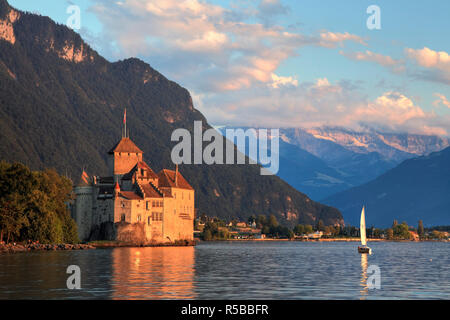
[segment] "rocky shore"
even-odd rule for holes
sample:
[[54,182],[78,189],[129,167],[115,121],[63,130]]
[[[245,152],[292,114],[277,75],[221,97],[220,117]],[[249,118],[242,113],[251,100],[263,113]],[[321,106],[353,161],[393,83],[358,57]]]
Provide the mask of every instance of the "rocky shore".
[[8,244],[0,244],[0,253],[13,253],[20,252],[37,251],[41,251],[45,250],[45,251],[68,250],[82,250],[95,249],[95,247],[91,245],[87,244],[45,244],[33,243],[23,244],[12,243]]
[[152,242],[148,243],[137,243],[118,241],[93,241],[88,244],[92,246],[98,248],[105,248],[128,247],[169,247],[192,246],[196,246],[196,240],[179,240],[179,241],[163,243]]

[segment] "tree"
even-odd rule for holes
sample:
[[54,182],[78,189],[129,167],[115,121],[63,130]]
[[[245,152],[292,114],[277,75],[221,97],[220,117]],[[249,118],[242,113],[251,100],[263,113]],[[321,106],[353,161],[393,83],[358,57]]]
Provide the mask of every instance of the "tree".
[[317,231],[325,231],[323,219],[322,221],[321,218],[318,222],[316,227]]
[[275,216],[273,214],[271,215],[270,215],[268,223],[269,227],[277,227],[279,224]]
[[203,235],[203,240],[208,241],[212,240],[212,234],[210,230],[209,229],[205,229],[207,230],[204,230]]
[[19,237],[22,228],[29,223],[24,211],[26,206],[25,200],[18,193],[13,193],[1,199],[0,204],[0,226],[1,230],[0,235],[0,242],[4,241],[3,240],[3,235],[6,234],[6,242],[8,243],[11,239],[11,237]]
[[309,234],[313,232],[313,227],[310,225],[306,225],[305,224],[304,229],[305,234]]
[[302,235],[305,234],[305,229],[304,225],[300,224],[299,224],[295,226],[293,232],[298,235]]
[[435,230],[433,230],[431,236],[434,239],[441,240],[445,238],[444,234],[442,232]]
[[72,184],[70,180],[61,176],[55,170],[33,171],[21,164],[10,164],[0,161],[0,241],[6,233],[8,242],[12,237],[16,240],[35,240],[45,243],[77,243],[78,239],[76,223],[71,217],[66,205],[67,201],[72,200]]
[[387,229],[387,239],[389,240],[393,240],[394,238],[394,233],[392,228],[388,228],[390,229]]
[[394,228],[398,225],[398,221],[394,219],[393,221],[392,228]]
[[399,224],[392,228],[393,230],[393,232],[394,238],[401,239],[405,239],[407,240],[411,238],[411,233],[409,232],[409,228],[405,221],[401,224]]
[[339,225],[335,226],[335,227],[332,233],[332,234],[334,237],[339,236],[341,232],[341,228],[340,225]]
[[264,215],[258,215],[256,222],[258,227],[260,228],[264,228],[263,227],[267,222],[267,217]]
[[380,238],[382,233],[382,231],[380,229],[376,228],[375,227],[373,234],[375,238]]
[[423,239],[425,234],[424,230],[423,221],[421,220],[419,220],[418,225],[418,234],[420,239]]
[[294,231],[293,233],[292,231],[288,229],[287,236],[287,238],[291,240],[292,239],[295,237]]

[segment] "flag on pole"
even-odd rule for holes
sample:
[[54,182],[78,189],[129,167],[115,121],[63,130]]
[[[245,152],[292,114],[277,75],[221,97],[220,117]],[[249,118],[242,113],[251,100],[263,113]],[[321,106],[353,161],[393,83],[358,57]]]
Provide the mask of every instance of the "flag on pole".
[[124,113],[123,123],[126,124],[126,110],[125,108]]

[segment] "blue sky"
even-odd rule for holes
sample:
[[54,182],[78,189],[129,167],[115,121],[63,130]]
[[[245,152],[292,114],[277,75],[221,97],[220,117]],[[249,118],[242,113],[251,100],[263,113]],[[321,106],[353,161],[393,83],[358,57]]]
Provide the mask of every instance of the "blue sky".
[[[272,127],[308,127],[326,125],[337,125],[358,129],[368,126],[385,131],[405,131],[419,133],[449,135],[450,131],[450,18],[450,1],[365,1],[361,0],[331,1],[236,0],[232,1],[168,0],[125,0],[117,1],[101,0],[41,1],[9,0],[10,4],[17,8],[49,16],[57,22],[65,24],[69,15],[65,11],[71,3],[81,8],[81,34],[90,45],[111,61],[137,56],[168,77],[190,90],[195,104],[212,124],[250,125]],[[368,5],[377,4],[381,10],[381,30],[369,30],[366,25]]]

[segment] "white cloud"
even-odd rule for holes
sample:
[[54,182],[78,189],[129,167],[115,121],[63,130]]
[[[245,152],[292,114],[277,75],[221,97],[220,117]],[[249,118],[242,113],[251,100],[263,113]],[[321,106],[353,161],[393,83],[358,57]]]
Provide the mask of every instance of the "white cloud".
[[366,61],[373,62],[387,68],[396,73],[400,73],[405,71],[405,62],[402,60],[393,59],[393,58],[387,55],[378,54],[368,50],[364,52],[355,52],[349,53],[341,51],[339,53],[344,56],[350,59],[357,61]]
[[438,98],[438,99],[433,102],[433,105],[437,107],[437,106],[442,105],[447,106],[445,107],[450,108],[450,102],[445,95],[438,93],[433,94]]
[[352,41],[363,45],[367,45],[367,44],[363,38],[359,36],[351,34],[347,32],[343,33],[335,33],[331,32],[327,31],[329,32],[322,32],[320,35],[320,42],[319,40],[320,45],[324,46],[325,47],[335,47],[338,45],[343,46],[344,41]]
[[[234,11],[233,6],[227,8],[197,0],[122,0],[121,5],[105,0],[93,0],[95,4],[93,9],[103,26],[102,45],[107,42],[110,47],[102,47],[102,53],[110,49],[110,58],[123,58],[137,56],[144,59],[166,75],[190,89],[196,107],[204,113],[210,123],[274,127],[311,127],[325,125],[336,125],[354,128],[367,124],[394,131],[429,132],[445,132],[450,123],[449,117],[438,117],[431,112],[426,112],[409,97],[399,92],[390,91],[371,101],[350,82],[332,82],[324,76],[314,82],[298,82],[297,75],[281,76],[277,71],[282,63],[298,54],[299,49],[307,45],[331,49],[344,46],[348,42],[366,46],[367,39],[347,32],[322,31],[318,34],[308,35],[290,31],[272,23],[274,14],[285,14],[290,10],[276,0],[265,0],[245,10]],[[435,70],[447,68],[447,55],[439,53],[432,58],[431,50],[418,50],[407,51],[409,57],[420,66]],[[404,66],[404,61],[368,51],[344,54],[352,59],[373,62],[397,72]]]
[[[273,75],[281,63],[297,55],[298,49],[304,46],[319,46],[330,48],[341,46],[348,41],[364,43],[361,37],[347,33],[324,32],[319,35],[306,35],[290,32],[281,26],[255,22],[245,22],[247,17],[242,17],[242,12],[197,0],[124,0],[118,5],[105,0],[96,0],[92,10],[103,25],[104,38],[110,41],[109,53],[115,53],[114,59],[136,56],[140,57],[154,65],[172,79],[188,84],[191,90],[210,92],[233,91],[248,88],[254,85],[273,83]],[[276,0],[263,0],[252,10],[246,11],[250,17],[267,17],[288,12],[288,8]]]
[[272,72],[271,78],[272,76],[272,83],[269,85],[272,86],[274,88],[278,88],[281,86],[291,85],[292,86],[298,86],[298,80],[294,77],[291,76],[287,77],[279,76],[273,73]]
[[406,55],[418,65],[425,69],[425,71],[416,75],[418,77],[426,80],[440,82],[445,84],[450,85],[450,56],[447,52],[443,51],[436,51],[426,47],[422,49],[416,49],[406,48],[405,51]]
[[450,71],[450,58],[449,54],[443,51],[439,52],[433,50],[426,47],[422,49],[416,49],[418,50],[407,48],[406,52],[411,59],[413,59],[420,65],[427,68],[441,68],[447,70],[445,71]]
[[413,119],[425,119],[427,116],[423,110],[418,106],[416,106],[412,100],[399,92],[387,92],[377,98],[373,102],[369,102],[366,106],[359,108],[355,111],[354,117],[360,121],[390,126],[394,128],[402,125]]
[[438,116],[432,112],[427,112],[414,102],[412,98],[401,93],[388,91],[374,99],[370,100],[356,90],[351,83],[331,83],[326,77],[309,83],[300,83],[296,86],[265,87],[254,87],[244,90],[205,97],[202,104],[209,107],[201,109],[210,122],[214,123],[247,126],[286,127],[300,127],[341,126],[354,129],[370,127],[387,132],[408,132],[422,134],[429,134],[448,135],[447,129],[450,123],[450,118],[446,116]]

